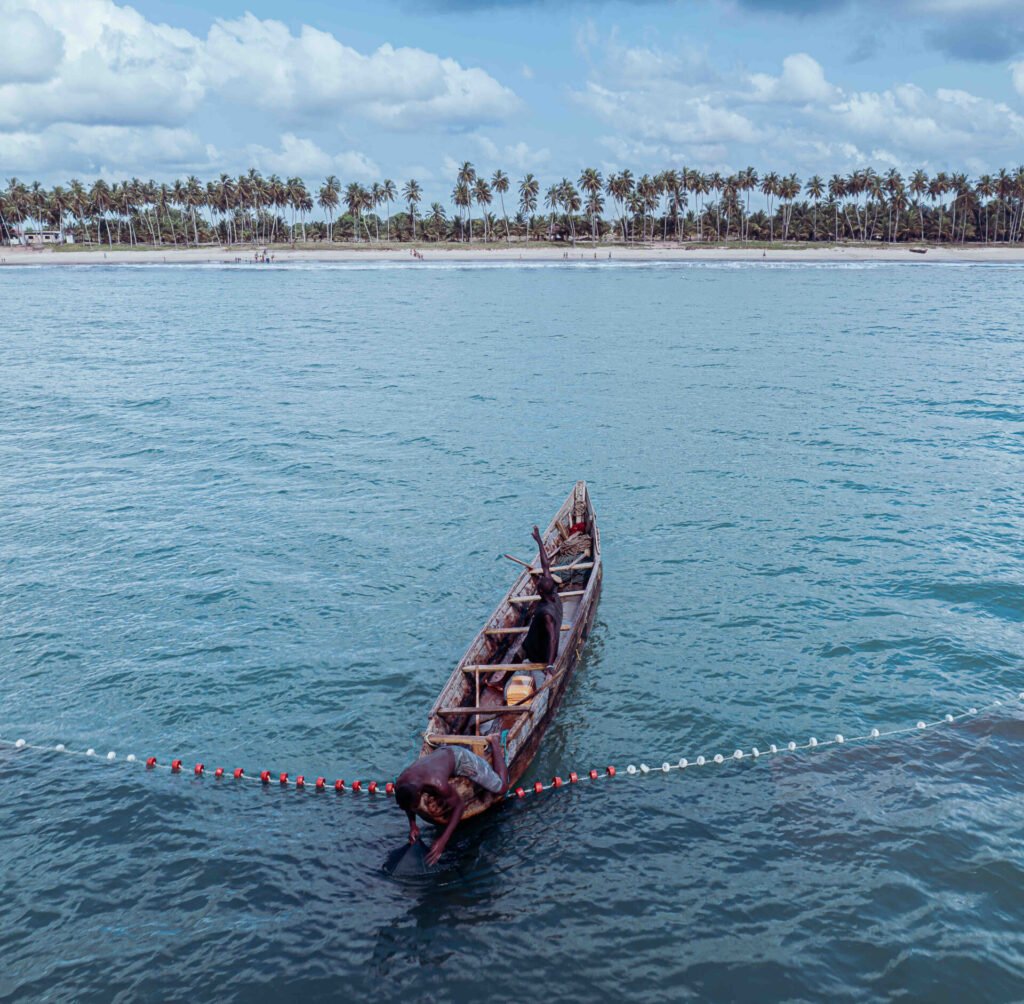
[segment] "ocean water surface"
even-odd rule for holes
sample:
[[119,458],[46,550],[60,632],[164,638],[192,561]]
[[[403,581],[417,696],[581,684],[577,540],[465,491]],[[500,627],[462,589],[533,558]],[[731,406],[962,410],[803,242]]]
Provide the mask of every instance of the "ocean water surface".
[[[443,266],[442,265],[0,268],[0,680],[0,740],[117,751],[116,763],[0,746],[0,846],[3,858],[0,1000],[76,1000],[550,1000],[1019,1000],[1024,998],[1024,715],[1016,695],[1024,689],[1024,424],[1020,268],[996,266],[657,265]],[[125,754],[343,778],[391,778],[411,759],[435,693],[516,572],[500,553],[530,555],[530,526],[545,523],[577,478],[588,480],[602,526],[606,581],[593,637],[527,781],[613,763],[619,767],[913,723],[1002,698],[1005,706],[957,725],[878,743],[592,784],[508,804],[462,829],[433,874],[392,876],[382,866],[406,838],[404,818],[386,798],[307,794],[129,767]]]

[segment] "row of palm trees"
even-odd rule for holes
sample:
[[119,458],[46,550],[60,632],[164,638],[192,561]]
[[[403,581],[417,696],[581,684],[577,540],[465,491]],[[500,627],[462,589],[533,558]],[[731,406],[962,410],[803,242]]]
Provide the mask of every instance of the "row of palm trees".
[[[489,178],[465,161],[458,169],[451,195],[452,214],[438,201],[422,214],[423,189],[414,178],[399,186],[390,179],[365,185],[328,176],[314,193],[300,178],[263,177],[257,170],[204,183],[192,176],[166,184],[136,179],[114,182],[98,179],[88,186],[76,179],[49,189],[12,178],[0,192],[0,240],[17,242],[28,231],[52,228],[81,242],[136,245],[265,244],[283,241],[499,240],[623,241],[857,241],[1019,242],[1024,224],[1024,166],[970,179],[963,173],[915,171],[907,178],[894,169],[880,175],[869,167],[825,180],[817,174],[804,182],[794,174],[758,173],[752,166],[730,175],[681,168],[635,177],[629,169],[604,175],[597,168],[584,168],[575,182],[566,177],[544,189],[532,172],[523,176],[506,205],[513,182],[503,170],[495,170]],[[324,219],[310,219],[317,207]]]

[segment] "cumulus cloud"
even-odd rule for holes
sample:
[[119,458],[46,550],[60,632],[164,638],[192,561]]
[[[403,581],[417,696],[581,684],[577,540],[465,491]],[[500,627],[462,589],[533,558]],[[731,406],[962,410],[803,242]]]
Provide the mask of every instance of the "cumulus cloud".
[[0,163],[17,166],[19,172],[44,172],[54,163],[72,166],[74,172],[89,176],[112,173],[147,175],[165,170],[193,172],[211,168],[217,152],[203,143],[197,134],[188,129],[160,127],[87,126],[72,124],[58,124],[37,132],[20,131],[0,132]]
[[816,60],[806,53],[798,53],[784,57],[781,74],[777,77],[766,74],[751,74],[750,81],[754,88],[753,97],[760,101],[806,103],[827,102],[838,97],[838,90],[826,80],[823,68]]
[[353,109],[382,124],[400,129],[431,123],[461,125],[504,119],[519,107],[515,94],[479,68],[464,68],[458,63],[420,49],[383,45],[367,56],[338,41],[334,36],[304,24],[295,35],[283,23],[247,15],[232,21],[217,21],[211,29],[203,52],[204,74],[212,87],[236,100],[245,100],[286,115],[318,115],[343,109]]
[[1024,96],[1024,62],[1014,62],[1010,67],[1014,87],[1018,94]]
[[151,22],[133,9],[110,0],[0,0],[0,20],[4,27],[0,52],[0,128],[9,130],[40,129],[52,123],[173,126],[185,124],[202,103],[223,99],[275,113],[285,123],[315,116],[355,114],[396,130],[425,125],[459,128],[504,119],[519,107],[516,95],[484,71],[420,49],[383,46],[365,55],[326,32],[304,25],[294,34],[285,24],[247,14],[234,20],[216,20],[205,39],[183,30]]
[[706,147],[730,143],[754,143],[762,137],[762,131],[749,116],[739,109],[730,105],[719,76],[702,52],[679,47],[669,51],[651,47],[629,47],[620,45],[613,36],[609,42],[599,68],[583,86],[571,92],[571,98],[580,106],[616,128],[627,139],[648,143]]
[[502,147],[486,136],[477,134],[473,137],[485,157],[492,163],[502,167],[520,170],[535,170],[547,163],[550,158],[550,151],[546,148],[534,149],[522,141]]
[[311,139],[299,137],[292,133],[286,133],[281,136],[279,150],[274,150],[258,145],[250,145],[246,151],[248,162],[258,169],[270,173],[285,175],[314,176],[335,173],[358,179],[371,179],[380,176],[380,170],[377,164],[361,153],[352,150],[330,155]]
[[37,83],[50,79],[56,70],[63,56],[64,46],[62,34],[49,26],[33,10],[6,10],[3,31],[0,35],[0,84],[13,83]]
[[[197,40],[187,32],[150,23],[133,9],[118,6],[109,0],[33,0],[31,14],[48,35],[40,36],[37,28],[34,37],[50,37],[52,51],[59,53],[45,74],[30,82],[7,83],[0,88],[0,128],[41,128],[53,122],[120,125],[180,125],[203,97],[204,89],[197,61]],[[26,0],[0,0],[0,21],[18,21],[26,15]],[[59,36],[59,48],[52,41],[52,36]]]
[[[605,58],[594,66],[589,79],[572,94],[577,103],[615,131],[601,143],[618,158],[618,165],[687,163],[705,170],[735,170],[749,163],[774,163],[781,170],[846,170],[871,161],[900,167],[965,165],[968,152],[976,158],[971,164],[993,163],[996,158],[1015,160],[1024,136],[1024,118],[1008,104],[951,87],[926,90],[909,82],[880,90],[848,90],[829,80],[821,64],[805,52],[786,55],[777,73],[709,70],[703,74],[707,82],[699,82],[673,62],[674,52],[650,51],[646,74],[621,73],[623,47],[612,38]],[[1024,63],[1012,67],[1018,88],[1024,87]]]

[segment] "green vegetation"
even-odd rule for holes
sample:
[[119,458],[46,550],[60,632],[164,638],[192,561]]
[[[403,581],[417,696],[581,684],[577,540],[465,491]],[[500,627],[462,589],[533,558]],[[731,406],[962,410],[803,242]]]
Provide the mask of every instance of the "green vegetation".
[[[451,194],[452,212],[439,201],[422,210],[422,188],[414,178],[399,187],[390,178],[368,186],[328,176],[313,196],[301,178],[264,177],[254,169],[236,179],[226,174],[205,184],[193,176],[170,183],[96,180],[88,189],[77,179],[51,189],[12,178],[0,192],[0,240],[6,243],[27,232],[49,228],[74,236],[77,244],[140,246],[258,245],[339,242],[379,247],[382,242],[442,244],[484,242],[524,243],[673,243],[877,242],[988,243],[1020,241],[1024,216],[1024,166],[971,180],[965,174],[927,174],[919,169],[907,179],[894,169],[881,176],[869,168],[825,181],[817,175],[802,183],[796,175],[759,174],[752,166],[727,177],[680,168],[634,179],[629,169],[603,177],[595,168],[584,168],[576,182],[564,178],[543,191],[537,178],[528,173],[516,184],[499,168],[488,180],[467,161],[458,170]],[[751,209],[751,196],[762,204]]]

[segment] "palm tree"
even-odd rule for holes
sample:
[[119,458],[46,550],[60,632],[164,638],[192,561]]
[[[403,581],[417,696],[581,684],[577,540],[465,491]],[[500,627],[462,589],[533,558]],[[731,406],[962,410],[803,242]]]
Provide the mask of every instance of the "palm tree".
[[377,207],[383,202],[383,193],[382,186],[375,181],[370,188],[370,200],[369,209],[374,212],[376,241],[379,244],[379,216],[376,212]]
[[509,191],[510,185],[509,177],[500,169],[496,169],[492,175],[491,184],[492,188],[499,196],[506,233],[506,243],[510,245],[510,235],[507,215],[504,203],[504,194]]
[[984,202],[985,224],[985,243],[989,243],[989,203],[995,191],[993,179],[990,174],[983,174],[976,183],[975,190],[979,200],[987,200]]
[[[459,211],[460,233],[460,239],[465,241],[465,214],[471,207],[471,192],[469,186],[461,181],[457,181],[452,192],[452,201]],[[470,233],[470,243],[472,238]]]
[[416,208],[422,197],[422,192],[419,183],[414,179],[410,179],[403,187],[402,195],[404,200],[408,206],[412,227],[412,238],[415,243],[416,237]]
[[780,181],[779,188],[779,193],[785,204],[783,208],[783,241],[787,240],[788,236],[794,200],[801,190],[801,183],[796,174],[790,174]]
[[387,205],[386,239],[390,243],[390,227],[391,213],[390,208],[391,202],[396,199],[397,193],[395,183],[390,179],[385,179],[380,188],[382,199]]
[[779,194],[781,181],[777,173],[771,172],[763,176],[760,187],[761,192],[766,196],[768,204],[768,212],[770,227],[770,241],[774,243],[774,220],[773,199]]
[[433,225],[435,233],[435,241],[439,239],[439,235],[447,222],[444,208],[441,203],[435,202],[431,204],[431,210],[428,218],[428,222]]
[[819,205],[825,191],[823,179],[819,175],[815,174],[808,181],[806,187],[806,192],[812,198],[814,208],[812,230],[812,240],[817,242],[817,216]]
[[545,205],[550,211],[549,216],[548,237],[549,241],[553,239],[553,230],[554,226],[555,212],[561,205],[561,193],[559,185],[551,185],[545,193]]
[[[106,216],[112,207],[111,190],[106,181],[102,179],[97,179],[92,186],[89,193],[89,199],[97,227],[97,243],[101,243],[99,224],[101,220],[106,224]],[[184,199],[184,188],[180,181],[175,181],[175,197],[177,202],[179,196]],[[109,224],[107,228],[108,246],[112,246],[112,239]]]
[[519,201],[520,209],[526,219],[526,243],[529,244],[530,221],[537,208],[537,203],[539,195],[539,183],[532,173],[527,173],[519,185]]
[[914,198],[914,203],[918,211],[920,230],[920,238],[923,243],[925,239],[923,210],[921,204],[921,197],[929,190],[929,180],[927,175],[923,170],[919,169],[912,174],[909,184],[909,189]]
[[596,244],[599,238],[597,227],[597,217],[603,208],[603,201],[601,195],[603,184],[601,173],[595,168],[587,167],[582,170],[578,180],[580,188],[587,197],[587,210],[591,223],[591,237]]
[[464,208],[469,218],[469,243],[472,243],[473,222],[472,217],[473,187],[477,179],[477,175],[474,166],[467,161],[462,163],[457,174],[457,184],[465,187],[464,196]]
[[828,190],[830,198],[833,202],[834,214],[834,240],[837,244],[839,239],[838,230],[838,222],[839,206],[840,202],[846,193],[846,181],[840,174],[834,174],[830,180],[828,186]]
[[634,192],[634,183],[632,174],[627,168],[617,174],[610,175],[606,183],[606,192],[614,198],[618,205],[623,234],[623,242],[628,241],[626,206]]
[[489,239],[488,228],[488,212],[487,207],[492,203],[492,194],[490,186],[484,177],[478,177],[475,182],[472,188],[472,194],[477,204],[481,206],[483,215],[484,235],[485,244]]
[[364,202],[364,192],[362,186],[356,182],[351,182],[346,187],[344,201],[353,220],[353,237],[356,242],[360,241],[359,230],[359,224]]
[[569,179],[563,178],[558,187],[560,202],[566,212],[572,242],[574,247],[576,239],[575,216],[582,207],[581,199],[578,191]]
[[327,238],[329,243],[333,243],[333,233],[334,217],[340,202],[340,180],[332,174],[327,177],[320,189],[318,199],[319,206],[324,210],[327,223]]

